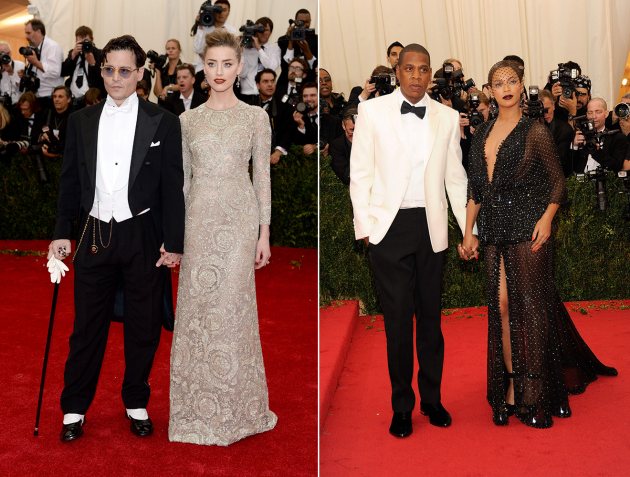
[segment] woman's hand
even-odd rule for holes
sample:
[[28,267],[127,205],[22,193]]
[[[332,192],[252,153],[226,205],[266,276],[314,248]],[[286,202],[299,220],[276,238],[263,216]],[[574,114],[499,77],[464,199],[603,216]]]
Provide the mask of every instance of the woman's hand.
[[551,235],[552,225],[552,220],[547,214],[543,214],[543,215],[536,224],[532,236],[532,245],[531,249],[534,253],[541,249],[543,245],[547,242]]
[[469,261],[473,258],[478,260],[479,254],[479,242],[477,237],[471,233],[467,233],[464,237],[462,243],[458,244],[457,248],[459,255],[461,259]]
[[255,264],[255,269],[259,269],[269,264],[269,262],[271,255],[269,241],[269,236],[262,234],[257,243],[256,249]]

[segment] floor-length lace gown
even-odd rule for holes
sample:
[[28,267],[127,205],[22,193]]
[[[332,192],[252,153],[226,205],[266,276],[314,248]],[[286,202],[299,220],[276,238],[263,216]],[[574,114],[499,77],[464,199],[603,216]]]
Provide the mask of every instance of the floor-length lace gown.
[[[268,394],[259,334],[254,276],[255,251],[260,224],[269,224],[271,207],[269,168],[270,130],[267,115],[263,109],[240,103],[224,111],[213,110],[204,105],[181,115],[185,180],[186,212],[185,251],[181,266],[171,364],[169,440],[202,444],[228,445],[250,435],[270,430],[275,426],[278,417],[269,409]],[[249,159],[252,158],[253,184],[248,171]]]
[[561,409],[568,404],[568,393],[576,394],[584,391],[587,385],[601,375],[617,375],[616,369],[602,365],[580,336],[557,292],[553,277],[553,238],[549,239],[537,253],[531,251],[531,239],[534,227],[550,203],[562,203],[566,196],[566,185],[551,134],[544,125],[530,118],[523,117],[498,148],[492,180],[489,179],[485,153],[485,143],[495,121],[490,121],[480,126],[475,133],[469,157],[469,197],[481,205],[477,221],[487,272],[488,317],[489,325],[487,398],[494,411],[504,405],[508,379],[503,357],[502,326],[499,304],[500,262],[503,257],[507,283],[510,335],[514,379],[516,414],[527,425],[544,422],[551,423],[551,415],[561,415]]

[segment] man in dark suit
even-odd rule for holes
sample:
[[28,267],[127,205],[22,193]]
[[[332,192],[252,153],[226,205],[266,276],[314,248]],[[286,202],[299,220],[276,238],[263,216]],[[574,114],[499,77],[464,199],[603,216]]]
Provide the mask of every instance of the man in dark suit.
[[350,160],[355,120],[357,113],[357,108],[352,107],[346,109],[343,115],[342,126],[344,133],[331,141],[329,147],[329,151],[331,158],[331,166],[336,175],[343,184],[348,186],[350,182]]
[[539,95],[540,99],[543,103],[545,124],[549,127],[555,142],[561,165],[563,169],[565,177],[569,177],[572,173],[572,168],[570,158],[570,148],[574,133],[573,128],[565,121],[555,117],[555,105],[554,98],[551,92],[547,90],[540,90]]
[[[311,31],[311,15],[309,11],[305,9],[299,9],[296,13],[294,23],[291,24],[287,31],[286,35],[281,36],[278,40],[278,45],[281,51],[281,70],[280,79],[286,78],[291,60],[295,58],[301,58],[308,63],[308,67],[306,81],[315,81],[315,70],[317,66],[318,42],[318,35]],[[302,22],[302,28],[307,29],[303,40],[292,40],[296,32],[296,24]]]
[[65,372],[61,404],[64,415],[61,441],[71,441],[81,437],[86,413],[94,396],[106,345],[109,326],[114,310],[114,299],[119,283],[119,276],[123,277],[125,298],[124,313],[125,371],[122,386],[122,397],[133,433],[139,436],[149,436],[154,429],[146,411],[150,392],[148,380],[160,336],[163,305],[163,277],[159,266],[175,267],[180,262],[183,251],[184,217],[183,176],[180,126],[177,117],[153,104],[138,99],[135,86],[142,77],[146,54],[133,37],[127,35],[111,40],[103,49],[104,61],[102,73],[108,97],[106,101],[71,115],[68,125],[61,177],[57,217],[53,240],[49,246],[49,255],[62,260],[70,254],[70,239],[74,222],[79,218],[80,232],[74,259],[75,275],[75,320]]
[[189,109],[193,109],[201,105],[207,101],[207,96],[203,93],[194,89],[195,77],[194,67],[189,64],[180,64],[176,69],[177,83],[179,87],[179,91],[168,95],[163,105],[167,109],[178,116]]
[[589,144],[579,128],[576,128],[575,136],[572,144],[571,159],[573,172],[579,174],[595,170],[601,167],[617,172],[623,169],[628,146],[625,136],[617,131],[609,132],[605,131],[605,121],[608,114],[606,101],[601,98],[592,98],[587,105],[587,118],[593,121],[595,132],[604,133],[602,142],[598,144]]
[[[67,77],[65,84],[71,90],[74,100],[74,105],[80,107],[84,106],[84,96],[88,89],[93,87],[99,89],[104,95],[104,85],[100,69],[102,61],[102,52],[94,46],[92,29],[86,26],[80,26],[75,32],[75,37],[76,43],[73,49],[69,51],[68,57],[63,62],[61,68],[61,76]],[[84,52],[84,47],[89,50]]]

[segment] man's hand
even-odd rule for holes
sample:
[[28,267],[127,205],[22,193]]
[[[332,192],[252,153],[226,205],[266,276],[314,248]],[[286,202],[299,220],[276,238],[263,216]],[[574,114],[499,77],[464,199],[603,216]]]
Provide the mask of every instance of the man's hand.
[[72,51],[71,52],[71,59],[74,60],[75,60],[78,55],[82,52],[82,41],[76,43]]
[[299,129],[304,129],[305,127],[305,123],[303,118],[303,114],[298,112],[299,111],[294,111],[293,116],[293,118],[297,125]]
[[96,63],[96,61],[93,52],[90,52],[85,54],[85,58],[90,66],[94,66]]
[[329,145],[328,142],[325,146],[320,152],[322,156],[328,156],[329,154]]
[[630,135],[630,118],[619,119],[619,124],[621,132],[625,135],[628,136],[629,133]]
[[182,254],[167,252],[163,244],[160,248],[160,252],[161,254],[160,258],[156,263],[156,267],[159,267],[163,265],[169,268],[173,268],[180,264],[182,256]]
[[303,146],[303,151],[305,155],[310,155],[314,153],[317,149],[317,145],[315,144],[307,144]]
[[574,136],[573,145],[575,147],[582,147],[585,143],[585,138],[581,131],[578,129],[576,129],[575,138]]
[[71,244],[70,240],[66,239],[58,239],[52,241],[49,245],[47,258],[49,259],[53,256],[59,260],[65,260],[66,257],[70,255],[71,251]]
[[270,156],[270,163],[272,164],[276,164],[279,162],[282,155],[282,153],[281,151],[276,149]]
[[563,95],[561,95],[558,103],[562,108],[566,109],[571,116],[575,116],[577,112],[577,99],[574,91],[571,98],[567,98]]
[[560,84],[560,82],[557,82],[553,84],[552,89],[551,91],[555,101],[556,100],[562,95],[562,88]]
[[33,53],[30,55],[25,57],[28,61],[31,64],[44,73],[44,69],[42,64],[40,61],[37,57],[35,52],[33,49]]
[[359,240],[363,240],[365,246],[368,247],[369,245],[369,237],[365,237]]
[[305,57],[307,61],[312,59],[314,55],[313,54],[310,49],[310,47],[307,41],[306,40],[302,40],[302,41],[297,42]]
[[368,78],[365,83],[364,87],[360,95],[362,100],[367,100],[372,93],[376,91],[376,87],[374,83],[370,83],[370,78]]
[[479,247],[479,242],[477,236],[470,234],[466,234],[463,239],[462,243],[458,244],[457,248],[460,258],[464,260],[468,261],[472,259],[478,259],[479,253],[478,249]]

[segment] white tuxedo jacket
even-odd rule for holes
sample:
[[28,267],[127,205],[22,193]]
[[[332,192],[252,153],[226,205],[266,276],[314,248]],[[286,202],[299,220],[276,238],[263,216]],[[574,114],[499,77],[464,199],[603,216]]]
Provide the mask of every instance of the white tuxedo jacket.
[[[366,236],[373,245],[379,243],[386,234],[400,208],[410,180],[411,166],[410,141],[405,137],[399,101],[394,93],[360,103],[354,132],[350,164],[350,194],[354,211],[355,238],[359,239]],[[433,252],[440,252],[448,247],[448,210],[447,194],[462,233],[465,229],[467,194],[467,176],[462,164],[462,155],[460,145],[459,114],[454,110],[431,99],[425,119],[429,119],[431,131],[430,136],[429,158],[425,163],[424,178],[426,213]]]

